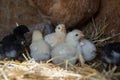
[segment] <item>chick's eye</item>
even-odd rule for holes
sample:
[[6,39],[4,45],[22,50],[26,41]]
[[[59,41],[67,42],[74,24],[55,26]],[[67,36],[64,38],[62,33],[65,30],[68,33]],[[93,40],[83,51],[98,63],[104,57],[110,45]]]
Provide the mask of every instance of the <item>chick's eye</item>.
[[75,36],[79,36],[79,34],[75,34]]
[[60,29],[60,27],[57,28]]

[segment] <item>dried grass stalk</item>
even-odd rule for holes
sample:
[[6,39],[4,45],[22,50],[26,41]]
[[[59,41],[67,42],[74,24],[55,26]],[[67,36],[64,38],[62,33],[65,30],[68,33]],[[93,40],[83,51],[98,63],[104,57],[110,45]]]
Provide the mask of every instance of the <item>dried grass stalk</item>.
[[49,63],[40,62],[40,63],[35,62],[35,61],[36,60],[32,59],[21,63],[20,62],[10,61],[4,61],[6,62],[1,61],[0,63],[4,64],[2,65],[0,65],[1,66],[0,69],[0,79],[3,80],[1,79],[8,80],[14,80],[12,79],[19,80],[36,80],[40,79],[45,80],[57,80],[55,79],[62,80],[107,80],[103,77],[105,76],[102,76],[95,70],[86,65],[82,67],[73,66],[73,65],[68,68],[68,70],[65,69],[53,64]]

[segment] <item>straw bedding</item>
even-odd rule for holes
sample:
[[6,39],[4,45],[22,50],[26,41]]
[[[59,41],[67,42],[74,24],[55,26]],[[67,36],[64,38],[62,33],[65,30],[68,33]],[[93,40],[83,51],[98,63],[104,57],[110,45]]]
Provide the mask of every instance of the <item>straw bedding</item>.
[[98,72],[94,69],[93,69],[86,65],[84,67],[76,66],[71,65],[68,69],[62,68],[57,65],[51,64],[53,63],[48,63],[42,62],[38,63],[33,59],[30,60],[26,61],[21,63],[17,61],[1,61],[0,64],[0,80],[106,80],[105,77]]

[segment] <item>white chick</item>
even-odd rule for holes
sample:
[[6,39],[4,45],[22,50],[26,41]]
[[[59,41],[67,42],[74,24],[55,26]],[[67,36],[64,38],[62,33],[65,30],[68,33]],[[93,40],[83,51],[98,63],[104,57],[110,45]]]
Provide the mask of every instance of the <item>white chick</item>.
[[80,44],[81,50],[84,60],[85,61],[89,61],[95,58],[96,56],[96,48],[94,44],[90,41],[86,39],[81,39]]
[[57,45],[65,41],[66,31],[65,25],[64,24],[60,24],[56,26],[55,32],[50,34],[46,35],[44,39],[45,39],[45,40],[52,48]]
[[50,46],[43,40],[42,33],[38,30],[34,30],[33,33],[32,38],[32,42],[30,46],[31,56],[32,57],[36,60],[39,61],[48,61],[46,60],[50,59]]
[[76,50],[77,46],[78,44],[79,46],[79,41],[80,37],[84,36],[82,35],[80,30],[74,30],[72,31],[67,34],[65,42],[62,43],[54,47],[51,53],[51,57],[53,58],[52,62],[56,64],[63,63],[64,63],[64,61],[68,60],[71,64],[75,64],[77,59],[76,60],[76,56],[77,52],[76,54],[77,50],[76,52],[77,48]]

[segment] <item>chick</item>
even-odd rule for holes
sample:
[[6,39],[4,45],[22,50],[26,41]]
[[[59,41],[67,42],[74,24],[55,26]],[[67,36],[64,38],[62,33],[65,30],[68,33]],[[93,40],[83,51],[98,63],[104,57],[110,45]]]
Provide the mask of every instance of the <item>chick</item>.
[[101,57],[103,64],[106,70],[108,68],[108,64],[116,65],[120,65],[120,42],[113,42],[115,43],[110,43],[105,45],[102,50]]
[[50,59],[50,47],[47,43],[47,42],[44,41],[42,35],[42,33],[38,30],[34,30],[33,33],[32,38],[32,42],[30,46],[31,58],[32,56],[35,60],[40,61],[46,61]]
[[3,54],[4,54],[6,58],[10,59],[14,59],[13,60],[18,58],[24,50],[25,46],[25,38],[24,34],[30,31],[29,30],[25,25],[20,25],[18,26],[13,30],[13,34],[10,34],[4,37],[1,42],[2,44]]
[[96,56],[96,48],[94,44],[90,41],[86,39],[82,38],[84,39],[81,39],[80,44],[81,52],[83,56],[84,60],[85,61],[89,61],[93,60]]
[[79,39],[84,35],[81,35],[81,31],[79,30],[74,30],[70,32],[69,32],[66,37],[65,42],[62,43],[54,47],[51,53],[51,57],[53,58],[52,62],[56,64],[62,63],[63,62],[67,60],[71,63],[74,64],[75,64],[77,59],[76,58],[77,54],[76,49],[77,51],[77,47],[79,43]]
[[55,32],[50,34],[46,35],[44,39],[45,39],[45,40],[52,48],[61,43],[65,41],[66,31],[65,25],[64,24],[60,24],[56,26]]

